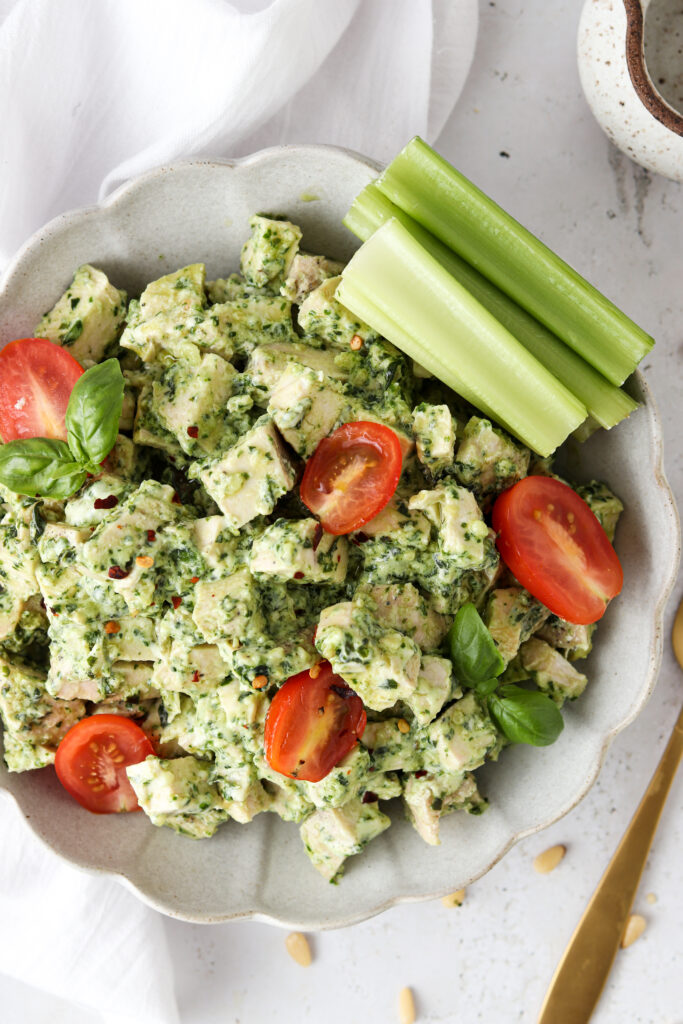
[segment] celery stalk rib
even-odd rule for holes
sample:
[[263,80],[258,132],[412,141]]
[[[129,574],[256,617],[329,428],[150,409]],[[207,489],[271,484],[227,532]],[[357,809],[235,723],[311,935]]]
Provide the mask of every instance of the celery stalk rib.
[[344,219],[345,225],[364,242],[387,220],[396,217],[417,241],[461,284],[540,362],[586,406],[590,415],[605,429],[613,427],[637,408],[637,403],[623,391],[609,382],[592,366],[459,256],[392,202],[374,184],[370,184],[358,195]]
[[568,345],[615,385],[621,385],[655,343],[648,335],[566,263],[416,136],[378,178],[377,185],[384,195],[464,259]]
[[550,455],[587,416],[586,407],[548,372],[512,335],[415,240],[403,225],[393,218],[376,231],[356,253],[343,272],[337,295],[339,301],[474,405],[498,421],[540,455]]

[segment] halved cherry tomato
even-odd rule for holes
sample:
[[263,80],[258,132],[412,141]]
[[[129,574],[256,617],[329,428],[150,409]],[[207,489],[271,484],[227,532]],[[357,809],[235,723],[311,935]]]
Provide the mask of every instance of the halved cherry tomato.
[[523,586],[555,614],[571,623],[588,624],[601,618],[609,601],[622,590],[623,570],[616,554],[597,518],[583,499],[567,485],[551,478],[530,475],[499,496],[493,507],[492,524],[498,535],[496,543],[504,562]]
[[140,810],[137,798],[125,771],[127,766],[139,763],[155,752],[151,740],[139,726],[129,719],[118,715],[100,714],[83,719],[70,728],[58,746],[55,761],[57,775],[64,788],[87,810],[99,814]]
[[340,676],[334,674],[329,663],[324,662],[313,669],[319,673],[313,677],[308,670],[289,678],[275,695],[266,716],[264,745],[266,759],[274,770],[288,777],[313,782],[319,782],[352,750],[365,728],[367,717],[362,701]]
[[382,510],[395,492],[401,474],[402,458],[400,442],[395,432],[383,424],[362,421],[344,424],[321,441],[306,465],[300,488],[301,501],[316,515],[327,532],[338,535],[349,533],[360,528]]
[[72,389],[84,371],[78,362],[64,349],[46,339],[28,338],[11,342],[0,351],[0,436],[5,443],[18,439],[41,437],[66,439],[65,414]]

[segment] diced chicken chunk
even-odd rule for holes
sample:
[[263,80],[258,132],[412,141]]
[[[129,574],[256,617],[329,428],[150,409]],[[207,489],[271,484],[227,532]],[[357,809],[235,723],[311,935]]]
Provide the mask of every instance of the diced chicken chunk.
[[587,684],[587,677],[581,673],[560,653],[543,640],[532,637],[522,644],[520,651],[521,662],[524,669],[531,674],[531,677],[540,690],[548,692],[561,707],[565,699],[573,700],[582,694]]
[[303,584],[310,583],[342,583],[345,579],[348,560],[348,545],[345,537],[335,536],[322,530],[317,520],[310,518],[298,520],[279,519],[254,539],[249,560],[250,571],[256,575],[280,581]]
[[592,647],[592,638],[596,628],[596,624],[581,625],[568,622],[552,614],[535,633],[538,638],[546,641],[553,647],[559,649],[570,661],[577,660],[587,657]]
[[422,763],[421,752],[421,735],[417,728],[410,728],[405,732],[405,725],[401,726],[402,719],[392,717],[376,722],[368,722],[361,738],[361,743],[371,752],[373,769],[377,772],[398,771],[414,771],[419,769]]
[[298,252],[293,258],[285,281],[280,290],[282,295],[297,305],[301,304],[305,297],[325,280],[340,274],[344,264],[328,259],[324,256]]
[[219,356],[209,353],[201,355],[196,349],[197,357],[192,362],[177,360],[170,363],[153,383],[152,392],[156,413],[165,427],[174,435],[181,448],[189,455],[209,453],[215,449],[224,417],[226,403],[232,394],[233,382],[236,372],[231,365]]
[[242,439],[219,458],[203,466],[198,472],[199,478],[228,520],[231,529],[236,531],[257,516],[270,513],[279,498],[295,485],[296,473],[284,449],[274,423],[269,417],[262,417]]
[[268,410],[283,436],[302,457],[306,458],[314,452],[320,440],[329,434],[341,416],[346,404],[344,397],[325,376],[323,372],[295,364],[291,364],[286,367],[271,394]]
[[496,495],[511,486],[526,475],[529,466],[530,454],[529,450],[515,443],[502,431],[496,428],[487,420],[475,416],[470,419],[464,428],[464,435],[456,454],[456,473],[461,483],[472,489],[480,501]]
[[151,755],[142,762],[128,767],[126,771],[141,807],[155,825],[166,825],[181,833],[197,838],[203,838],[212,835],[220,823],[227,819],[227,803],[220,795],[216,786],[209,781],[211,766],[209,762],[202,762],[191,756],[163,760]]
[[413,775],[408,778],[404,786],[403,796],[408,818],[422,839],[430,845],[440,845],[439,833],[440,819],[446,814],[454,810],[463,809],[473,813],[481,813],[487,802],[480,796],[473,774],[456,773],[454,774],[427,774],[420,777]]
[[8,655],[0,654],[0,716],[4,725],[4,744],[5,760],[10,771],[22,771],[43,767],[54,762],[57,746],[69,728],[86,714],[85,706],[81,700],[55,700],[46,690],[44,673]]
[[513,659],[522,643],[538,629],[550,614],[549,610],[527,592],[519,587],[509,587],[494,590],[490,595],[483,616],[484,621],[503,659],[507,663]]
[[209,645],[226,640],[231,647],[238,647],[248,634],[264,632],[265,621],[259,607],[258,590],[254,579],[248,569],[242,568],[222,579],[199,581],[195,587],[195,604],[192,616],[195,623]]
[[464,697],[452,704],[443,715],[427,727],[424,757],[425,766],[434,771],[456,772],[473,770],[482,764],[488,751],[494,748],[498,740],[498,734],[488,715],[471,692]]
[[375,332],[366,324],[358,319],[334,297],[342,277],[338,276],[327,279],[306,297],[299,309],[298,322],[304,333],[322,339],[332,346],[344,349],[348,348],[352,338],[357,335],[363,340],[376,336]]
[[413,640],[395,630],[381,626],[371,611],[352,602],[331,605],[321,613],[315,641],[317,648],[323,656],[360,696],[366,706],[378,711],[389,708],[398,700],[409,700],[417,682],[420,665],[420,649]]
[[589,506],[598,519],[611,543],[614,539],[615,531],[620,516],[623,511],[623,505],[619,498],[604,483],[592,480],[589,484],[581,485],[576,488],[577,492]]
[[411,583],[397,583],[376,585],[368,588],[367,593],[376,604],[376,616],[382,624],[398,630],[411,637],[423,651],[432,651],[439,647],[449,628],[448,620],[434,611],[427,601]]
[[252,233],[243,248],[241,256],[241,271],[248,282],[258,287],[271,286],[278,289],[284,283],[298,249],[301,233],[300,228],[287,220],[278,220],[255,214],[249,222]]
[[416,721],[421,725],[426,725],[433,721],[452,694],[452,664],[449,659],[428,655],[422,657],[416,688],[410,698],[409,704],[415,716]]
[[310,859],[319,872],[330,882],[338,877],[345,860],[350,856],[361,852],[366,844],[390,826],[391,820],[380,811],[377,803],[364,804],[359,800],[354,800],[337,809],[318,810],[301,825],[300,833]]
[[316,348],[296,342],[274,342],[270,344],[262,344],[255,348],[249,357],[246,372],[255,384],[268,390],[272,391],[289,365],[294,364],[308,367],[315,371],[322,372],[326,378],[345,380],[348,374],[337,362],[338,353]]
[[447,405],[432,405],[428,403],[422,403],[413,409],[413,430],[416,442],[418,459],[428,468],[435,478],[454,466],[456,436],[455,422]]
[[80,363],[94,363],[100,361],[117,340],[126,314],[126,294],[112,286],[103,272],[86,264],[77,269],[71,285],[50,312],[43,317],[35,331],[37,337],[45,338],[68,349],[71,355]]
[[489,532],[473,494],[469,490],[457,486],[453,481],[447,480],[442,482],[433,490],[419,492],[409,499],[409,508],[422,511],[437,528],[439,547],[463,569],[478,569],[488,563],[489,556],[485,545]]

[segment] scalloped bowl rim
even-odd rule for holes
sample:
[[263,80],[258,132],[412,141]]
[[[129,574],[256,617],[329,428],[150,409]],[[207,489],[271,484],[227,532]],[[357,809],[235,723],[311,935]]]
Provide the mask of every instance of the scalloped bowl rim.
[[[665,606],[675,583],[680,555],[679,519],[675,501],[664,472],[662,436],[659,414],[650,389],[640,371],[636,371],[634,378],[648,408],[651,422],[650,456],[654,480],[667,518],[673,544],[669,572],[661,584],[653,614],[653,641],[650,648],[647,675],[638,699],[623,718],[603,735],[600,748],[587,771],[584,783],[565,803],[540,821],[512,833],[483,867],[462,880],[462,886],[467,886],[492,869],[517,842],[548,827],[571,811],[586,795],[595,782],[613,739],[639,715],[654,690],[661,660],[663,644],[662,629]],[[62,213],[37,230],[18,251],[6,268],[0,280],[0,303],[6,294],[15,274],[19,272],[26,257],[47,238],[116,206],[123,205],[141,189],[166,175],[193,168],[241,168],[278,158],[281,154],[316,155],[323,151],[349,158],[374,174],[381,169],[379,164],[359,153],[329,145],[287,145],[270,147],[241,158],[184,160],[154,168],[120,186],[101,202]],[[415,903],[440,897],[453,890],[451,886],[442,886],[414,893],[398,893],[358,912],[341,912],[335,916],[314,920],[293,915],[279,916],[258,909],[213,915],[204,913],[178,912],[169,903],[154,897],[120,871],[84,863],[55,849],[47,837],[40,832],[16,795],[9,792],[0,777],[0,792],[12,799],[33,833],[46,848],[66,862],[90,874],[113,878],[152,908],[169,916],[194,923],[220,923],[232,921],[253,920],[289,928],[326,929],[349,926],[374,916],[402,903]]]

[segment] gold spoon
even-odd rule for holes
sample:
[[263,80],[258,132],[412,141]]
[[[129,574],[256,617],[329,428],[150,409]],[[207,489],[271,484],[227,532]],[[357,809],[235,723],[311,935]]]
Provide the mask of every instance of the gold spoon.
[[[668,792],[683,754],[683,708],[681,710],[667,746],[636,812],[578,924],[552,979],[538,1019],[538,1024],[587,1024],[598,1001],[621,941],[625,926]],[[673,627],[672,639],[675,656],[683,669],[683,603],[680,604]]]

